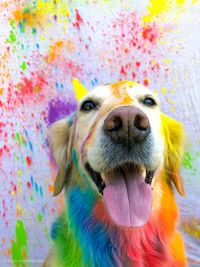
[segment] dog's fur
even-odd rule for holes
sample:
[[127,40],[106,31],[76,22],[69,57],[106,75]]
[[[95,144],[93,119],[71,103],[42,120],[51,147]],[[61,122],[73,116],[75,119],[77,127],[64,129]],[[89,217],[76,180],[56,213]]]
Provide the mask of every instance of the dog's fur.
[[[174,196],[173,185],[181,195],[184,195],[184,187],[179,172],[183,152],[184,138],[184,132],[181,124],[160,112],[158,97],[146,88],[136,83],[127,81],[122,81],[117,83],[97,87],[81,100],[76,113],[69,118],[61,120],[53,124],[50,129],[50,142],[54,156],[59,168],[54,187],[54,195],[58,195],[65,186],[66,198],[66,209],[53,225],[52,230],[52,237],[54,241],[54,245],[43,266],[47,267],[80,266],[105,266],[166,267],[186,267],[186,260],[182,238],[176,227],[178,212]],[[151,185],[153,190],[153,201],[151,215],[147,223],[139,228],[123,227],[116,225],[110,217],[105,207],[103,199],[96,186],[85,168],[86,161],[94,170],[102,174],[107,170],[115,165],[115,161],[120,161],[120,151],[116,149],[104,135],[102,129],[104,121],[108,114],[116,108],[125,105],[132,105],[142,110],[148,117],[151,128],[151,153],[147,151],[141,155],[137,150],[144,151],[144,146],[136,148],[132,156],[122,155],[130,161],[130,157],[139,164],[150,170],[157,169]],[[85,99],[91,99],[96,103],[98,108],[89,112],[81,112],[80,108]],[[146,96],[150,96],[156,101],[157,105],[153,107],[143,106],[142,101]]]

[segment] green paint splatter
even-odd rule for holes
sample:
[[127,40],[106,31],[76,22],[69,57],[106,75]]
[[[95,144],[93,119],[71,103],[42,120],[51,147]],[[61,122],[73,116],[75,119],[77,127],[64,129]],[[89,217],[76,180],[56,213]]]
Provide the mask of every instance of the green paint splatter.
[[23,19],[19,24],[20,29],[22,33],[25,33],[25,29],[26,19]]
[[16,138],[19,144],[21,143],[21,140],[19,132],[16,133]]
[[28,263],[28,251],[27,234],[24,225],[24,224],[21,220],[17,220],[15,231],[16,237],[16,241],[13,241],[11,248],[13,266],[18,267],[26,267],[30,266]]
[[38,221],[41,222],[43,218],[42,214],[40,213],[38,213]]
[[16,36],[14,32],[15,29],[14,24],[14,20],[12,20],[11,19],[10,24],[12,30],[10,31],[9,38],[6,39],[6,42],[11,43],[17,42],[16,41]]
[[30,199],[31,200],[29,201],[34,202],[34,198],[31,194]]
[[13,156],[14,156],[16,160],[20,160],[21,158],[18,156],[17,155],[14,151]]
[[11,20],[10,23],[11,28],[14,29],[14,20]]
[[23,71],[26,70],[27,66],[25,61],[23,61],[21,65],[20,66],[20,67]]
[[30,10],[27,6],[25,9],[24,7],[23,13],[30,13]]
[[186,152],[185,152],[183,160],[183,165],[185,169],[193,169],[193,163],[195,159],[196,158],[192,157],[191,153],[188,151]]
[[13,31],[10,31],[9,39],[7,41],[11,43],[15,42],[16,40],[16,36]]

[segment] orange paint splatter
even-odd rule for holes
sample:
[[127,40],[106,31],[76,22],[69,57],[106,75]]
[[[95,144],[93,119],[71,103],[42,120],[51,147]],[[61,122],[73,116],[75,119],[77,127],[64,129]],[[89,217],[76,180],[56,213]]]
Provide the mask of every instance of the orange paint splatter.
[[145,85],[143,86],[148,86],[149,84],[149,79],[145,79],[143,83]]
[[54,185],[48,185],[48,189],[50,193],[53,193],[54,191]]
[[50,45],[49,49],[49,53],[48,54],[45,58],[45,59],[48,63],[52,63],[56,59],[63,56],[63,53],[70,52],[68,53],[73,53],[75,50],[75,46],[74,42],[70,39],[69,39],[65,41],[56,41],[54,44]]
[[52,45],[51,45],[49,49],[49,54],[45,57],[47,58],[45,58],[48,63],[50,63],[55,60],[55,58],[59,56],[60,55],[61,57],[62,52],[61,54],[62,50],[61,49],[63,45],[63,41],[58,41],[56,42]]

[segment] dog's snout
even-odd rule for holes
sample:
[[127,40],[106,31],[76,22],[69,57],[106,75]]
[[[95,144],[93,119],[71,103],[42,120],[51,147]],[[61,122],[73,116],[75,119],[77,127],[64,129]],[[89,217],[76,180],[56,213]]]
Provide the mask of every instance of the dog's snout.
[[111,111],[108,115],[104,122],[104,132],[116,143],[122,144],[127,147],[130,148],[136,143],[141,142],[145,140],[150,131],[150,124],[148,118],[145,113],[141,110],[135,107],[131,106],[121,106]]

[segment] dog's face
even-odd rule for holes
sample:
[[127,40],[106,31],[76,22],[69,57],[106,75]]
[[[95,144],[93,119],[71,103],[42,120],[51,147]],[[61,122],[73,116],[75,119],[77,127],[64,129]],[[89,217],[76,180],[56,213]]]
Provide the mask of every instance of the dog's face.
[[[134,82],[123,81],[115,84],[100,86],[95,89],[80,101],[75,118],[68,122],[63,120],[59,129],[59,123],[53,127],[52,136],[54,154],[59,166],[63,165],[66,170],[66,162],[70,162],[69,166],[66,171],[61,171],[56,183],[59,192],[64,184],[66,173],[71,171],[73,163],[72,151],[76,151],[76,158],[82,171],[88,176],[93,188],[99,191],[103,196],[105,204],[109,214],[115,223],[119,225],[136,227],[146,223],[150,215],[152,203],[152,190],[153,186],[152,179],[155,173],[158,168],[170,168],[171,160],[168,147],[171,143],[166,125],[169,121],[160,113],[159,101],[156,95],[146,88]],[[179,178],[175,177],[173,181],[180,193],[183,188]],[[174,169],[178,169],[174,161]],[[182,142],[176,138],[175,138],[178,143]],[[65,135],[59,137],[59,133]],[[180,161],[180,154],[177,159]],[[62,144],[58,144],[62,139]]]
[[125,164],[133,164],[138,166],[145,171],[154,171],[160,164],[162,160],[164,146],[163,141],[163,137],[161,133],[161,119],[160,114],[159,101],[156,95],[146,88],[138,84],[131,82],[121,83],[117,85],[107,85],[98,87],[94,90],[81,101],[78,108],[76,128],[78,149],[80,148],[79,154],[81,155],[81,164],[84,165],[87,163],[91,166],[93,170],[102,174],[115,168]]

